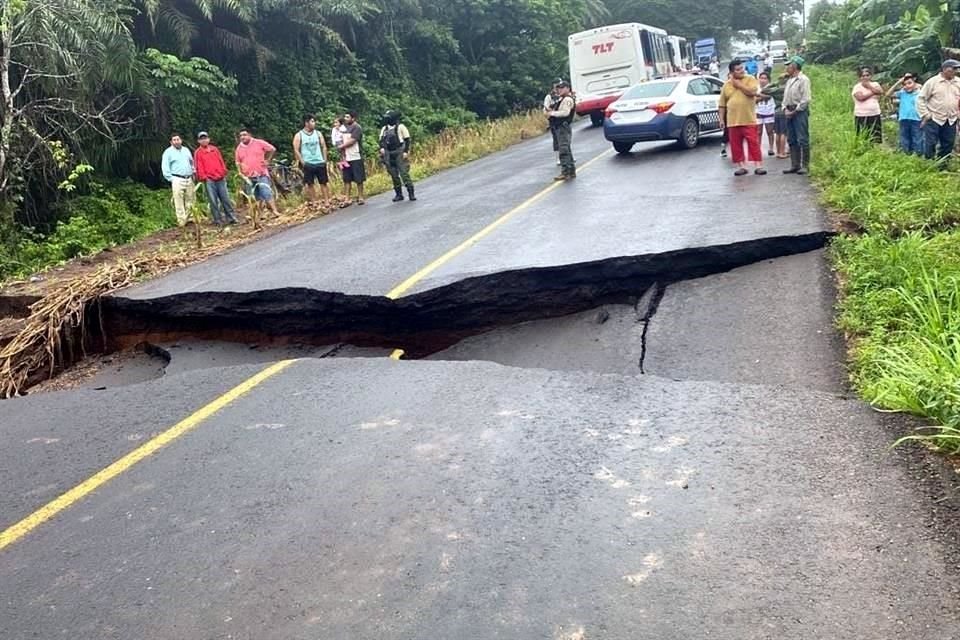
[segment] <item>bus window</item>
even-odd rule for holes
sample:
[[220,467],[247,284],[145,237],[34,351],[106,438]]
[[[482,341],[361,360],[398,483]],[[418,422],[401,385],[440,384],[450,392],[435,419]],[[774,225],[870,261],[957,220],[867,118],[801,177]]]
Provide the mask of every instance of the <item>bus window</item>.
[[648,64],[652,64],[656,69],[655,73],[659,76],[665,75],[672,66],[670,61],[671,57],[668,52],[669,47],[669,43],[666,37],[661,34],[655,34],[651,33],[650,36],[653,42],[654,57],[649,60]]
[[653,65],[655,60],[654,47],[651,38],[651,34],[645,30],[641,30],[640,32],[643,60],[644,65],[649,66]]

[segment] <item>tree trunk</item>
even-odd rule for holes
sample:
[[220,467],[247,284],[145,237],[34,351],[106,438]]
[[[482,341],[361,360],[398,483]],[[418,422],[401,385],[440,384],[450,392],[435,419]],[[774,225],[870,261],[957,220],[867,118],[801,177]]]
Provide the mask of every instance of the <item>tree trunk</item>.
[[2,121],[0,121],[0,215],[7,215],[8,193],[9,179],[7,166],[11,145],[11,137],[14,115],[14,99],[10,82],[10,72],[13,26],[12,22],[13,18],[10,4],[12,0],[0,0],[0,48],[0,92],[2,92]]

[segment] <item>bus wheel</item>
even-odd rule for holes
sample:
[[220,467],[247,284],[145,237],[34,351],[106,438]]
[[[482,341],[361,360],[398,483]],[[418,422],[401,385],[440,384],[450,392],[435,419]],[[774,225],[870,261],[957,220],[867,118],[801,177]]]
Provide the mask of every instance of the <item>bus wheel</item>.
[[604,114],[599,111],[594,111],[590,113],[591,123],[593,127],[599,127],[603,125],[604,119]]

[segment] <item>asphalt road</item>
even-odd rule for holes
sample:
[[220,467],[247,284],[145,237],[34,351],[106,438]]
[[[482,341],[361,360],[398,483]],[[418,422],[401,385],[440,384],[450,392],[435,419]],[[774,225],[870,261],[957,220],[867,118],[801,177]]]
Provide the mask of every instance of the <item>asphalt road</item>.
[[[390,360],[377,352],[345,351],[353,357],[316,359],[326,350],[270,350],[185,343],[172,347],[166,375],[143,383],[129,371],[100,389],[39,394],[0,403],[0,638],[236,638],[240,639],[395,638],[721,639],[941,640],[957,638],[960,621],[957,491],[923,455],[887,446],[901,429],[845,394],[839,341],[829,326],[834,292],[820,251],[668,285],[651,319],[640,322],[633,306],[611,305],[574,316],[507,327],[466,340],[426,362]],[[608,155],[597,131],[579,131],[576,153],[582,162],[597,157],[576,182],[555,187],[410,286],[412,292],[472,275],[817,230],[825,224],[804,181],[774,174],[735,180],[712,142],[685,154],[650,144],[626,159]],[[553,172],[545,140],[538,140],[423,182],[421,203],[394,205],[381,198],[141,287],[131,295],[302,285],[380,295],[545,188]],[[75,487],[47,519],[10,538],[10,528]],[[238,393],[230,391],[278,358],[307,356]],[[170,442],[142,459],[128,458],[159,438]]]
[[[386,196],[271,237],[130,290],[124,294],[138,299],[192,291],[250,291],[283,287],[303,287],[354,294],[384,295],[400,282],[508,212],[524,207],[481,241],[429,273],[406,293],[416,292],[469,277],[520,268],[559,265],[774,236],[815,232],[825,227],[805,180],[775,175],[783,162],[771,166],[771,176],[731,179],[732,167],[718,158],[719,138],[706,137],[702,148],[690,153],[666,143],[638,145],[630,156],[616,156],[600,131],[579,126],[575,135],[575,155],[583,165],[576,183],[549,186],[557,168],[550,162],[550,141],[545,136],[426,181],[418,189],[418,202],[394,204]],[[550,189],[531,204],[524,203]]]

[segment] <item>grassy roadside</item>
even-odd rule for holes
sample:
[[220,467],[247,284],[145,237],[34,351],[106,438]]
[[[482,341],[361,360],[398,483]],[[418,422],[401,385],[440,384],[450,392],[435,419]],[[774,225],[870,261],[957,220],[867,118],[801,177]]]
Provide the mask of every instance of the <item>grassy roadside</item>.
[[[813,179],[822,192],[822,200],[849,232],[837,238],[830,252],[840,279],[839,327],[846,333],[850,347],[852,381],[859,394],[878,408],[911,413],[929,419],[936,427],[926,439],[944,451],[960,453],[960,225],[959,174],[940,170],[930,162],[895,152],[891,145],[875,146],[854,137],[850,91],[855,81],[854,75],[827,68],[814,68],[809,71],[813,85]],[[895,142],[893,128],[884,130],[889,142]]]
[[[170,251],[181,253],[189,247],[189,242],[165,240],[176,223],[169,190],[154,191],[131,183],[123,185],[107,185],[97,188],[97,194],[81,198],[85,206],[77,206],[77,214],[62,223],[46,238],[30,234],[12,239],[0,238],[0,284],[59,266],[72,259],[92,256],[106,249],[125,245],[152,238]],[[458,166],[504,149],[520,141],[537,136],[546,131],[546,119],[538,110],[491,121],[483,121],[446,130],[434,136],[415,142],[412,158],[412,176],[417,181],[443,170]],[[367,195],[375,195],[392,189],[391,181],[382,164],[375,158],[368,158]],[[282,203],[287,221],[299,222],[328,212],[321,207],[305,207],[299,198],[289,197]],[[226,249],[249,235],[246,231],[234,235],[234,239],[219,237],[213,229],[204,228],[205,244],[218,243]],[[337,171],[332,171],[332,186],[336,194],[342,186]],[[241,204],[243,200],[234,193],[234,203]]]

